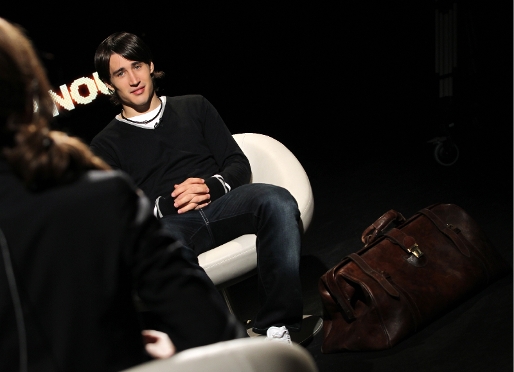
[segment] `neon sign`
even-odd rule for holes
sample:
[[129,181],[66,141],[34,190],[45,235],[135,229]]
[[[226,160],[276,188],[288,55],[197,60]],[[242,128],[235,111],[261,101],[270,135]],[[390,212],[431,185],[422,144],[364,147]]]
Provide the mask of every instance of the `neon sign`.
[[83,105],[91,103],[95,99],[96,99],[99,93],[110,95],[109,91],[105,84],[100,79],[97,72],[93,72],[92,77],[82,77],[75,80],[68,87],[65,85],[60,85],[60,94],[57,93],[51,90],[49,92],[54,102],[53,116],[59,115],[58,105],[62,108],[70,111],[75,109],[75,104],[83,104]]

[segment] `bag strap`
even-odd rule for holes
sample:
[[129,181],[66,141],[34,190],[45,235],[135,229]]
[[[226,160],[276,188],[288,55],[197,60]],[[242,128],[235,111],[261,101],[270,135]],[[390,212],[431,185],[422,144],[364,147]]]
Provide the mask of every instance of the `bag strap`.
[[418,212],[423,215],[429,219],[442,233],[452,240],[455,245],[460,252],[466,257],[470,257],[470,252],[464,240],[458,233],[460,233],[460,230],[454,226],[443,221],[433,212],[429,209],[425,208]]
[[406,234],[401,230],[396,228],[393,228],[385,234],[385,237],[402,248],[405,252],[415,256],[417,259],[424,255],[424,254],[420,249],[415,239],[412,237]]
[[355,253],[351,253],[347,257],[357,264],[362,271],[372,278],[378,283],[379,283],[386,292],[393,297],[398,298],[400,297],[399,293],[385,277],[380,273],[371,268],[362,257]]
[[386,278],[380,273],[371,268],[357,253],[352,253],[347,256],[337,265],[325,273],[321,278],[323,283],[332,297],[336,300],[338,304],[350,322],[356,318],[353,309],[347,298],[342,295],[342,292],[337,283],[336,272],[350,260],[354,262],[362,271],[376,281],[390,295],[395,298],[399,298],[400,296],[398,292]]
[[335,267],[325,273],[321,278],[324,284],[328,290],[330,294],[337,302],[347,317],[349,321],[355,320],[355,315],[349,302],[344,296],[341,296],[341,291],[336,282],[335,271],[340,265],[336,265]]

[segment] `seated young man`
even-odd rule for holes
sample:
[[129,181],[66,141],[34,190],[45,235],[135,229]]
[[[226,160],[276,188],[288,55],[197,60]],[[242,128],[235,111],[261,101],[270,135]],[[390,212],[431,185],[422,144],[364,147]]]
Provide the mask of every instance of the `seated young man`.
[[249,184],[251,173],[250,164],[217,111],[207,99],[199,95],[171,96],[157,96],[156,79],[163,76],[163,72],[155,70],[151,51],[141,38],[133,34],[121,32],[108,36],[98,47],[94,59],[96,71],[112,93],[111,100],[121,106],[121,111],[90,143],[92,150],[114,168],[125,170],[155,204],[154,213],[173,234],[198,255],[244,234],[257,234],[257,264],[259,308],[251,329],[256,333],[266,335],[271,339],[290,341],[289,331],[299,331],[302,323],[303,305],[299,271],[301,240],[299,221],[300,213],[295,199],[286,189],[270,184]]

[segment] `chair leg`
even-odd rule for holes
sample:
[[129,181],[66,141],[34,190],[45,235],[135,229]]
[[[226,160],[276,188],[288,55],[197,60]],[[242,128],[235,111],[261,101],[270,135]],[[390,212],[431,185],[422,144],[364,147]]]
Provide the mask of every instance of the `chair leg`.
[[229,292],[228,288],[223,288],[219,289],[219,291],[222,296],[225,302],[230,313],[234,315],[234,316],[243,326],[247,327],[248,319],[244,319],[244,315],[240,314],[242,313],[241,311],[237,311],[236,308],[234,301],[231,301]]
[[220,288],[219,291],[223,297],[227,306],[229,310],[234,316],[236,315],[230,301],[228,293],[226,289],[227,288]]
[[256,293],[256,277],[251,277],[229,286],[218,287],[218,290],[222,296],[230,312],[246,327],[249,321],[255,317],[259,306]]

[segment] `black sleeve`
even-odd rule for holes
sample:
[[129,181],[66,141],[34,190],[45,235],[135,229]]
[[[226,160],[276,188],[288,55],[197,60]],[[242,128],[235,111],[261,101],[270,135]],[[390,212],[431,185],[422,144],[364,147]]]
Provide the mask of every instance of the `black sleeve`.
[[215,200],[226,193],[242,185],[250,182],[251,176],[251,169],[249,161],[237,143],[216,109],[206,98],[202,97],[202,102],[203,134],[208,146],[220,168],[218,175],[222,177],[225,183],[229,186],[230,190],[226,190],[217,178],[207,178],[206,182],[211,190],[211,200]]
[[101,158],[113,169],[120,169],[120,167],[115,156],[112,155],[106,148],[102,146],[98,143],[91,143],[90,147],[89,145],[91,151],[96,155]]
[[116,143],[112,139],[112,128],[115,124],[116,120],[114,118],[104,129],[94,136],[89,145],[90,150],[96,155],[104,160],[111,168],[116,169],[121,169],[121,165],[115,150],[116,148]]

